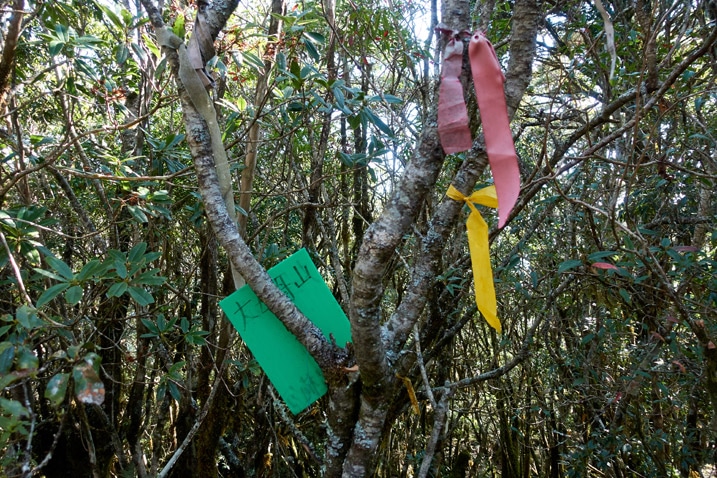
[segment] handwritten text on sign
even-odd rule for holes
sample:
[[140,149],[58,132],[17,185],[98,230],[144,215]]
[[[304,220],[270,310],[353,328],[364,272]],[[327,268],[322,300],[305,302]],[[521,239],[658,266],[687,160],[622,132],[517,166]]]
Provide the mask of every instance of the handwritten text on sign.
[[[249,287],[245,286],[220,302],[221,307],[292,412],[296,415],[323,395],[327,389],[323,375],[318,365],[296,338],[253,292]],[[320,329],[328,339],[331,335],[340,347],[351,341],[349,322],[305,250],[301,249],[268,271],[273,281],[294,303],[300,311]]]

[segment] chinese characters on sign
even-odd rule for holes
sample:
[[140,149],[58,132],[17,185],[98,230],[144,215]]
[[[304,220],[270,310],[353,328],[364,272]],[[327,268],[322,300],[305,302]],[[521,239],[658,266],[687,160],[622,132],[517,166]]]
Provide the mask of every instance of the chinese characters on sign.
[[[258,298],[249,287],[245,286],[220,302],[221,307],[293,414],[297,414],[323,395],[327,390],[324,378],[318,365],[299,341],[286,329],[282,323]],[[321,330],[327,338],[332,337],[341,347],[351,340],[349,321],[311,260],[307,251],[302,249],[268,271],[275,284],[292,300],[299,310]]]

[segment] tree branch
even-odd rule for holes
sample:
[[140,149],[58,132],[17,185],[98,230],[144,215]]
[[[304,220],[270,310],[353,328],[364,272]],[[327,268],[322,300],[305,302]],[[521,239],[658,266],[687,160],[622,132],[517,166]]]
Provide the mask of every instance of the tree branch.
[[[295,305],[273,282],[265,270],[254,257],[249,248],[240,235],[236,224],[229,215],[219,184],[213,153],[211,136],[206,121],[196,108],[181,81],[176,80],[181,102],[188,143],[193,160],[198,180],[199,190],[202,197],[208,221],[214,230],[218,240],[227,252],[232,266],[240,273],[257,296],[282,322],[287,328],[306,348],[322,369],[329,380],[332,372],[337,367],[347,362],[348,356],[346,352],[328,341],[320,330],[299,311]],[[205,15],[206,24],[210,26],[212,38],[216,37],[237,4],[236,0],[227,2],[217,1],[200,9],[200,14]],[[150,0],[141,0],[155,29],[162,28],[163,24],[159,10]],[[169,50],[168,61],[173,62],[173,72],[178,71],[178,59],[176,55],[171,55],[171,49],[164,49]]]

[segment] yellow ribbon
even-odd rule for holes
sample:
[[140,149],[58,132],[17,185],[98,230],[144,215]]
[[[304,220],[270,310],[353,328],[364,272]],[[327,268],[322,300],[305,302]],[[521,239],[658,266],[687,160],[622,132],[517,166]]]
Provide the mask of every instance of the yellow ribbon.
[[497,209],[498,203],[495,186],[490,186],[474,192],[470,196],[466,196],[451,185],[447,192],[447,196],[457,201],[463,201],[468,205],[471,211],[466,223],[469,248],[474,279],[475,294],[477,307],[490,326],[500,333],[502,330],[500,321],[497,316],[497,304],[489,253],[488,227],[474,204],[478,204]]

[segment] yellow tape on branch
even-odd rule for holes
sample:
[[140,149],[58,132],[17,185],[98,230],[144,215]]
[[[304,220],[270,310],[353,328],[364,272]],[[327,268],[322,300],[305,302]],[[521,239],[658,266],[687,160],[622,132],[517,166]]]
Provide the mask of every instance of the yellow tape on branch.
[[497,209],[498,203],[495,186],[490,186],[474,192],[470,196],[466,196],[451,185],[447,192],[447,196],[457,201],[463,201],[468,205],[471,211],[466,223],[469,248],[474,279],[475,294],[477,307],[490,326],[500,333],[502,330],[500,321],[497,316],[497,303],[489,252],[488,227],[474,204],[478,204]]

